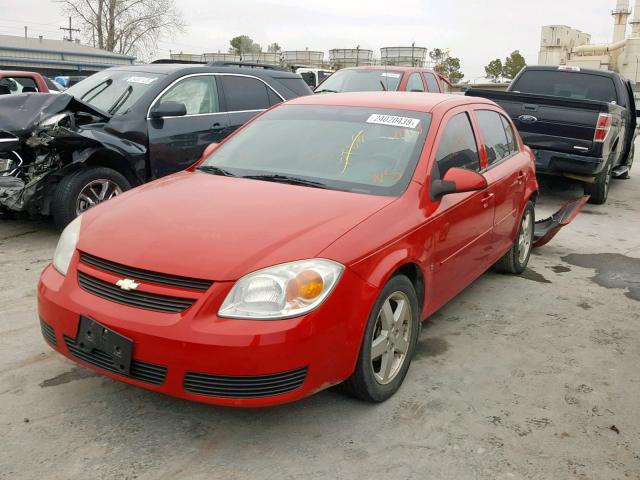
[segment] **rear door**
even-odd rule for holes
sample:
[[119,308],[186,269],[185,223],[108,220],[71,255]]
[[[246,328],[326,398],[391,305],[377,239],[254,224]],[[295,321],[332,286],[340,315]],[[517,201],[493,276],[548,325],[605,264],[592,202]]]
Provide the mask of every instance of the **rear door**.
[[495,246],[494,254],[497,258],[509,248],[513,240],[525,192],[528,170],[528,159],[526,154],[520,150],[511,122],[500,112],[489,106],[482,106],[474,111],[477,128],[480,138],[482,155],[485,159],[483,173],[489,185],[488,191],[492,198],[495,205],[493,225],[493,242]]
[[207,145],[220,142],[228,133],[228,117],[220,108],[220,94],[215,74],[196,74],[186,76],[174,82],[157,97],[151,105],[149,112],[156,106],[165,101],[179,102],[185,105],[187,112],[185,116],[152,119],[147,115],[151,172],[153,178],[161,177],[185,169],[199,159]]
[[[491,194],[486,190],[481,191],[446,195],[439,200],[434,217],[434,251],[432,296],[433,308],[438,308],[459,292],[490,265],[489,260],[492,256],[492,236],[494,212],[494,205]],[[443,178],[449,168],[456,167],[469,169],[478,172],[482,170],[478,145],[469,113],[465,108],[457,108],[448,113],[444,118],[434,145],[435,155],[431,175],[432,179]]]
[[223,96],[222,108],[226,112],[228,119],[228,126],[225,132],[228,135],[250,120],[259,113],[272,106],[284,101],[283,97],[264,81],[260,78],[248,75],[232,74],[219,74],[217,77],[222,88]]

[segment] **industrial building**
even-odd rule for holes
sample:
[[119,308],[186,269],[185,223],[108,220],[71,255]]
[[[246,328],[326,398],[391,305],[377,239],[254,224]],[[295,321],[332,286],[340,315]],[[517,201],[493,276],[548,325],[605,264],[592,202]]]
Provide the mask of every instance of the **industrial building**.
[[407,66],[424,67],[427,62],[428,49],[423,47],[417,47],[414,45],[403,47],[385,47],[380,49],[380,62],[382,65],[403,66]]
[[[541,64],[564,65],[615,71],[638,83],[640,78],[640,0],[636,0],[632,13],[629,0],[617,0],[612,14],[614,23],[614,31],[612,42],[607,44],[591,44],[591,35],[561,24],[542,27],[541,44],[538,61]],[[630,35],[627,35],[627,23],[631,24]]]
[[0,69],[11,70],[32,70],[48,76],[65,75],[87,75],[117,65],[130,65],[134,63],[135,57],[122,55],[92,47],[75,42],[18,36],[0,35]]

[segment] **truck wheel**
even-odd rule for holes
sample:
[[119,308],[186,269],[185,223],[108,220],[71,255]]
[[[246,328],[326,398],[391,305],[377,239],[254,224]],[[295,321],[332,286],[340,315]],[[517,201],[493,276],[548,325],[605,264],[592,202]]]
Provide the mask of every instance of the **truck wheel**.
[[120,173],[112,169],[104,167],[90,167],[81,169],[66,176],[59,182],[53,195],[51,210],[54,222],[57,227],[62,229],[80,214],[92,207],[117,195],[131,188],[129,181]]
[[509,251],[499,260],[494,265],[494,269],[501,273],[520,274],[524,272],[528,263],[530,257],[533,244],[535,224],[535,209],[532,202],[528,201],[525,207],[519,229],[515,239]]
[[410,280],[404,274],[392,277],[380,293],[370,315],[364,334],[360,352],[353,375],[342,385],[342,389],[351,395],[369,402],[381,402],[392,396],[400,387],[408,370],[414,351],[420,327],[420,315],[416,292]]
[[584,193],[591,196],[588,203],[599,205],[601,205],[605,203],[608,197],[610,183],[612,178],[612,171],[613,163],[610,159],[601,173],[597,175],[593,184],[585,184]]

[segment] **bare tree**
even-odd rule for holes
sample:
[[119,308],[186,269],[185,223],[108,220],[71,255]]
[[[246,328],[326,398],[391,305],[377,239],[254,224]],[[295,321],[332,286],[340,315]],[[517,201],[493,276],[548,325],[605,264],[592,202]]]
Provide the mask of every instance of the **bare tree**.
[[96,47],[126,55],[133,55],[143,58],[152,56],[157,50],[157,42],[161,37],[183,31],[185,25],[181,13],[176,7],[173,0],[55,0],[62,5],[65,11],[81,24],[84,37],[94,41]]

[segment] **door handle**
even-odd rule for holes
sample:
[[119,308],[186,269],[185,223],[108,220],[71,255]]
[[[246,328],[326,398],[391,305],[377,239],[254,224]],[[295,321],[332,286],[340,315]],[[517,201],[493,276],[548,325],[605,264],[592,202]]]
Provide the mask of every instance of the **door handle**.
[[217,132],[222,131],[225,127],[219,123],[217,122],[213,124],[211,128],[212,131]]
[[487,193],[481,200],[481,202],[484,208],[488,208],[489,205],[491,201],[495,196],[495,194],[493,193]]

